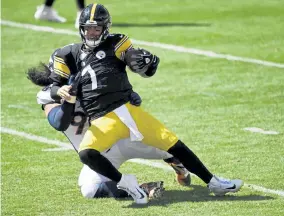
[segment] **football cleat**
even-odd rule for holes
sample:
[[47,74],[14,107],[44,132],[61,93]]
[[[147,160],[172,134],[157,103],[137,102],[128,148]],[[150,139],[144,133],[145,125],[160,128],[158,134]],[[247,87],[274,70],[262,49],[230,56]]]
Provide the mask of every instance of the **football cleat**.
[[59,16],[55,10],[50,7],[43,5],[39,6],[38,6],[36,11],[34,15],[35,19],[40,20],[45,20],[49,21],[62,23],[66,22],[66,19],[63,17]]
[[176,174],[176,179],[179,184],[183,186],[190,186],[191,182],[191,177],[189,172],[178,159],[174,158],[173,159],[170,163],[168,163],[174,170]]
[[139,186],[145,191],[145,193],[148,195],[149,199],[159,199],[163,196],[165,189],[163,186],[163,181],[159,181],[157,182],[153,182],[145,183]]
[[240,190],[244,183],[242,180],[236,179],[232,180],[226,179],[221,178],[214,175],[210,181],[207,186],[211,192],[212,192],[217,196],[224,196],[226,193],[231,192],[235,193],[236,192]]
[[148,195],[144,192],[143,188],[142,190],[138,184],[136,177],[133,175],[127,175],[123,174],[121,179],[118,183],[117,185],[118,189],[124,190],[125,191],[130,195],[131,195],[134,200],[137,204],[147,204],[148,202]]

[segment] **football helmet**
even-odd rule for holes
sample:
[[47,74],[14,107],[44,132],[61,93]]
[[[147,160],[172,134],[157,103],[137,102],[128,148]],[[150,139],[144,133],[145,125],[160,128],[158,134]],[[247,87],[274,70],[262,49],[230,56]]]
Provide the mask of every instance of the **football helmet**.
[[[82,40],[88,47],[93,48],[94,48],[104,41],[107,37],[109,33],[109,29],[111,25],[111,17],[108,11],[103,5],[94,3],[87,6],[82,12],[79,19],[79,32]],[[101,35],[97,38],[90,39],[86,38],[86,34],[85,27],[90,27],[93,26],[99,26],[103,27]]]

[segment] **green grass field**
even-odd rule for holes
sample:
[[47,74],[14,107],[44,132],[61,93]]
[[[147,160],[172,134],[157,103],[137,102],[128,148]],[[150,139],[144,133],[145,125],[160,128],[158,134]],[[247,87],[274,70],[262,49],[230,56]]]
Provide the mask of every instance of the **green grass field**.
[[[77,187],[77,179],[82,165],[75,151],[43,151],[57,146],[33,141],[21,136],[1,132],[1,168],[2,172],[1,191],[1,215],[15,215],[19,216],[34,215],[66,216],[75,215],[166,215],[284,215],[284,129],[284,81],[283,68],[239,61],[231,61],[221,58],[213,58],[150,46],[143,46],[160,57],[161,65],[156,75],[150,79],[144,79],[134,74],[129,75],[134,88],[143,97],[143,107],[163,122],[181,138],[204,162],[212,172],[227,178],[242,178],[246,183],[259,186],[273,191],[262,191],[245,186],[239,193],[219,198],[209,194],[205,184],[193,176],[192,187],[186,188],[179,186],[174,180],[174,173],[160,169],[134,163],[125,163],[121,169],[122,173],[134,173],[140,182],[160,180],[165,181],[166,191],[164,197],[159,201],[152,201],[146,206],[137,206],[130,200],[99,199],[87,200],[82,197]],[[284,65],[284,48],[283,14],[284,2],[279,0],[261,2],[254,0],[229,2],[224,0],[214,1],[168,1],[130,1],[102,0],[112,15],[113,24],[112,31],[124,33],[136,40],[169,44],[227,54],[277,63]],[[26,79],[25,73],[29,67],[36,65],[41,61],[47,62],[54,49],[80,40],[77,36],[58,34],[2,25],[1,103],[1,127],[65,142],[67,141],[60,132],[55,132],[49,125],[36,101],[35,95],[40,90]],[[60,0],[54,4],[60,15],[67,18],[68,22],[64,24],[53,23],[34,20],[33,16],[36,7],[41,1],[24,1],[11,0],[2,2],[2,20],[74,30],[74,21],[76,13],[75,1]],[[257,127],[269,131],[278,131],[278,135],[271,135],[244,131],[248,127]]]

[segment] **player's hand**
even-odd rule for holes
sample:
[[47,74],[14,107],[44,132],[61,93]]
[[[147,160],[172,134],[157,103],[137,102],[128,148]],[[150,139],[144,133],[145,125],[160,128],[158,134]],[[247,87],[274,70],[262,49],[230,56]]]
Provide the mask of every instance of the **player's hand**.
[[134,105],[135,106],[140,106],[142,102],[142,100],[138,93],[134,92],[132,92],[130,96],[130,104]]
[[61,87],[60,87],[57,92],[58,97],[59,96],[63,99],[67,100],[67,101],[71,99],[71,95],[69,93],[70,89],[71,91],[72,86],[70,85],[65,85]]
[[156,56],[152,54],[148,51],[147,50],[138,48],[141,52],[141,54],[139,55],[137,55],[137,60],[136,60],[138,68],[141,70],[145,69],[150,67],[152,63],[157,61],[157,56]]
[[77,95],[78,87],[80,83],[81,78],[81,74],[80,72],[75,75],[71,75],[68,81],[68,85],[72,86],[71,87],[71,91],[70,89],[69,93],[71,96],[75,96]]

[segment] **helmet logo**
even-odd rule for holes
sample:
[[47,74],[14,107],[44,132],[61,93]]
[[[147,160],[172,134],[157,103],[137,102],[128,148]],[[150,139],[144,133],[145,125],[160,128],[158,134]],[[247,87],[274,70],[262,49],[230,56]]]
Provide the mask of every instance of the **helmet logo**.
[[103,51],[99,51],[96,53],[96,57],[99,59],[102,59],[106,57],[106,53]]
[[92,21],[88,20],[87,19],[86,24],[90,24],[97,25],[97,21]]

